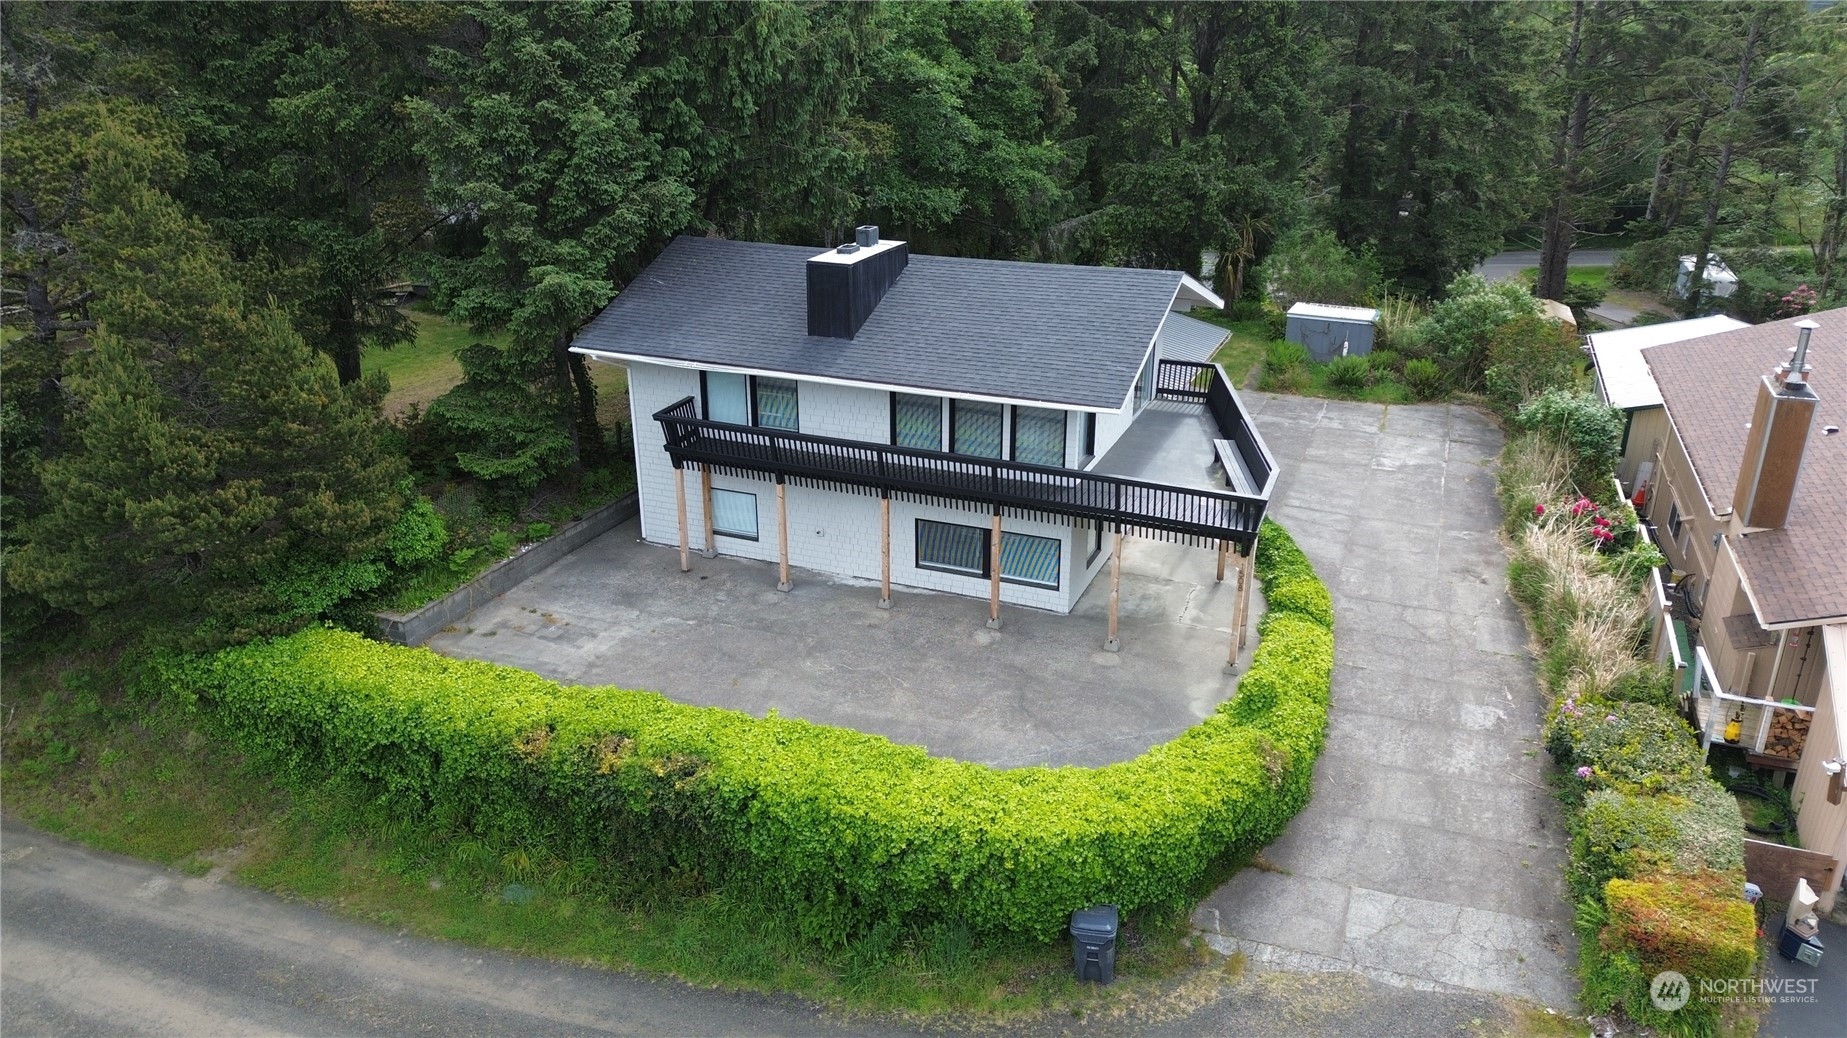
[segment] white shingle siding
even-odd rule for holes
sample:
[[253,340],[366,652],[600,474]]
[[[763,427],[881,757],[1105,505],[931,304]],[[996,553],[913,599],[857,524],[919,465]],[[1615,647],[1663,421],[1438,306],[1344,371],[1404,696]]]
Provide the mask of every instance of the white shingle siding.
[[[878,497],[792,485],[787,486],[790,564],[815,571],[874,581],[880,573],[880,514]],[[674,474],[659,424],[646,417],[686,396],[699,397],[699,374],[688,369],[636,362],[629,365],[629,384],[635,427],[642,537],[656,544],[678,546]],[[987,598],[989,579],[918,568],[915,564],[917,518],[989,529],[990,514],[911,502],[893,498],[891,512],[891,567],[893,584]],[[1067,613],[1106,561],[1113,542],[1107,536],[1095,563],[1086,564],[1086,529],[1075,523],[1026,520],[1004,517],[1003,530],[1059,540],[1061,574],[1057,590],[1002,581],[1002,602]],[[889,395],[879,391],[804,382],[799,387],[801,429],[805,433],[885,443],[890,433]],[[759,538],[755,541],[718,535],[717,545],[720,554],[776,562],[779,555],[775,482],[715,473],[712,486],[757,496]],[[703,550],[705,524],[699,472],[689,467],[685,473],[689,540],[694,550]],[[1099,423],[1099,453],[1121,433],[1118,428],[1105,440],[1106,423],[1117,416],[1103,415]],[[1073,412],[1067,427],[1081,448],[1082,416]]]

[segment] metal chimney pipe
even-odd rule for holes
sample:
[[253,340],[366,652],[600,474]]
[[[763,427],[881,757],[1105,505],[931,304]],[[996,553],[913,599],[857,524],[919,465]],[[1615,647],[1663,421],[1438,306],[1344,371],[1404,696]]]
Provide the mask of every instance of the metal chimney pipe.
[[1792,351],[1792,359],[1784,365],[1780,365],[1777,374],[1779,382],[1786,386],[1801,386],[1806,384],[1806,373],[1813,369],[1806,363],[1806,356],[1812,332],[1820,327],[1814,320],[1804,320],[1794,325],[1798,330],[1798,343]]

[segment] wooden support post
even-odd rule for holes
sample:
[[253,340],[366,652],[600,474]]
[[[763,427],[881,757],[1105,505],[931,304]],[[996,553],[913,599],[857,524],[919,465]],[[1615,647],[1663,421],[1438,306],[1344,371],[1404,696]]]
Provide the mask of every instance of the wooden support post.
[[1248,637],[1250,605],[1254,578],[1254,543],[1251,550],[1244,558],[1239,579],[1239,615],[1240,621],[1237,639],[1237,646],[1240,651],[1245,648]]
[[702,501],[705,530],[705,547],[703,558],[711,559],[716,557],[715,524],[713,513],[713,493],[710,467],[701,466]]
[[786,484],[779,481],[776,485],[776,495],[778,512],[779,540],[779,582],[777,590],[784,592],[792,590],[790,571],[788,543],[788,521],[786,505]]
[[690,571],[690,555],[684,473],[683,467],[675,467],[675,473],[678,533],[678,542],[681,572]]
[[1119,651],[1119,633],[1118,626],[1121,564],[1125,541],[1122,529],[1118,526],[1111,561],[1111,582],[1108,603],[1108,635],[1104,647],[1105,651],[1114,652]]
[[880,598],[877,604],[879,609],[891,609],[891,596],[890,565],[891,551],[890,502],[889,496],[882,496],[880,500],[881,512],[881,587]]
[[987,624],[988,628],[997,630],[1001,628],[1000,610],[1002,515],[998,511],[993,515],[989,562],[990,574],[990,616]]
[[1218,543],[1216,576],[1215,580],[1222,583],[1225,578],[1229,541],[1221,539]]

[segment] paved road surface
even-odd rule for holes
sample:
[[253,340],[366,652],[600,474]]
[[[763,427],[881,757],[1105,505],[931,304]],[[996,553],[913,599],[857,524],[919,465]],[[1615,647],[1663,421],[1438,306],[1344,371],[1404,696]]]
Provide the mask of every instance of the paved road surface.
[[[114,1035],[504,1035],[907,1035],[943,1033],[945,1025],[831,1016],[795,999],[735,994],[393,934],[251,890],[87,850],[10,821],[0,824],[0,1014],[7,1037]],[[1109,1017],[1057,1018],[979,1032],[1033,1038],[1092,1035],[1348,1038],[1396,1035],[1490,1034],[1509,1022],[1509,1007],[1491,996],[1413,991],[1381,985],[1362,977],[1247,972],[1238,978],[1216,971],[1184,980],[1175,989]]]
[[1289,528],[1333,593],[1336,619],[1335,666],[1327,745],[1317,765],[1313,799],[1264,855],[1275,870],[1248,869],[1204,901],[1193,919],[1220,947],[1291,968],[1357,972],[1392,984],[1506,994],[1565,1010],[1576,999],[1571,967],[1575,946],[1562,882],[1565,836],[1558,806],[1546,786],[1539,736],[1542,708],[1520,614],[1505,592],[1506,558],[1499,542],[1493,465],[1502,434],[1481,412],[1455,405],[1386,406],[1252,393],[1245,397],[1282,470],[1270,513]]
[[[38,1035],[468,1035],[802,1035],[848,1031],[793,1000],[729,994],[391,934],[214,879],[192,878],[123,858],[94,853],[7,820],[0,829],[0,920],[0,1011],[8,1038]],[[902,1033],[855,1025],[850,1033]]]
[[[1491,281],[1515,277],[1522,269],[1539,266],[1539,253],[1535,250],[1519,250],[1500,253],[1479,264],[1474,270]],[[1608,266],[1614,263],[1614,249],[1582,249],[1571,252],[1567,267],[1598,266]]]

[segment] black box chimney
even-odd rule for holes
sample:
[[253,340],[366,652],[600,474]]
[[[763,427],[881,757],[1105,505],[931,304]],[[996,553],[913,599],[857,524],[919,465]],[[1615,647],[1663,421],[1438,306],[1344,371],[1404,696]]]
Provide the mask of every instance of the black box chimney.
[[881,241],[875,224],[856,227],[856,240],[807,261],[808,334],[815,336],[852,339],[908,264],[908,244],[901,241]]

